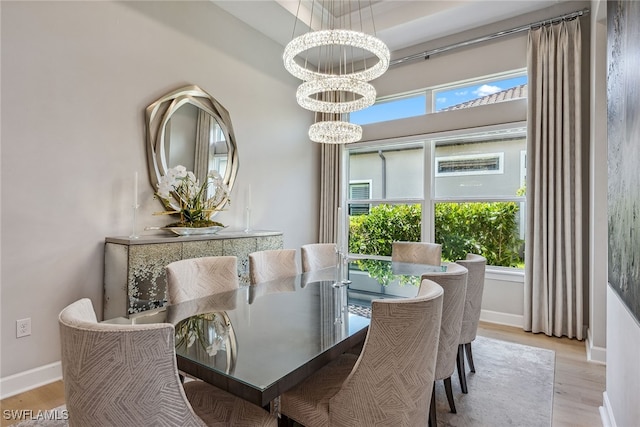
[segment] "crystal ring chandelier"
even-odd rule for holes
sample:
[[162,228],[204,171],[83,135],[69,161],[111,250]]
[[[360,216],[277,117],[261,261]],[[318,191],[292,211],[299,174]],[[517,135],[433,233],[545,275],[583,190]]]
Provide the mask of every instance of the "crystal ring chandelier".
[[[338,113],[342,114],[360,110],[368,107],[374,104],[376,95],[375,88],[369,83],[351,78],[341,77],[330,77],[325,79],[313,80],[302,83],[299,87],[296,94],[297,100],[300,106],[306,109],[323,113]],[[349,92],[359,96],[350,101],[343,101],[341,100],[333,102],[314,98],[312,97],[321,93],[336,92],[336,91]]]
[[312,141],[321,143],[336,144],[342,144],[356,142],[362,138],[362,130],[361,126],[347,122],[339,121],[320,121],[310,126],[309,131],[309,136]]
[[367,51],[379,59],[374,66],[355,72],[342,74],[352,78],[368,82],[384,74],[388,68],[390,59],[390,52],[387,46],[380,40],[370,35],[352,30],[337,29],[335,30],[324,30],[306,33],[292,40],[285,48],[283,59],[285,67],[290,74],[302,80],[307,81],[336,76],[332,72],[325,73],[306,68],[298,64],[294,59],[299,55],[310,49],[325,46],[353,47]]
[[[375,102],[376,90],[369,82],[381,76],[389,68],[390,54],[388,47],[379,39],[362,31],[363,22],[361,2],[330,0],[308,0],[312,8],[302,15],[310,16],[308,23],[304,23],[311,31],[295,37],[295,25],[292,39],[284,49],[283,58],[284,65],[288,72],[303,81],[296,93],[297,102],[304,108],[316,112],[316,123],[309,128],[309,136],[312,141],[333,144],[349,143],[359,141],[362,137],[362,127],[348,122],[348,114],[371,106]],[[359,21],[361,31],[353,30],[352,25],[355,20]],[[297,24],[303,0],[299,0],[296,18]],[[373,12],[370,0],[368,1],[374,35]],[[319,24],[313,22],[314,16],[321,16]]]

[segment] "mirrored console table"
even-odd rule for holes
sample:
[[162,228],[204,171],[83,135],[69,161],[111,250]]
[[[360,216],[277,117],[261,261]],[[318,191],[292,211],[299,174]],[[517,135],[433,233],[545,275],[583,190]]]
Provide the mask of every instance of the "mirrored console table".
[[228,255],[238,257],[238,274],[241,285],[248,285],[248,254],[255,251],[283,248],[283,232],[271,231],[252,231],[248,233],[241,231],[224,231],[211,235],[187,236],[156,235],[142,236],[136,240],[125,237],[106,237],[105,242],[105,256],[103,318],[127,317],[132,314],[161,307],[166,303],[166,280],[165,265],[178,260],[199,257]]

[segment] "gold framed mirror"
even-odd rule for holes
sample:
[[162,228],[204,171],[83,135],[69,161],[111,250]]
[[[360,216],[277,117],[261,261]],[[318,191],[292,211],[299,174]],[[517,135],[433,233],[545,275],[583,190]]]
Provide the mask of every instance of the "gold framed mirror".
[[[230,193],[234,184],[238,169],[238,152],[230,116],[227,110],[209,94],[197,86],[189,85],[168,93],[147,107],[145,114],[148,163],[149,173],[154,192],[158,191],[158,184],[169,169],[181,165],[193,173],[200,182],[205,182],[209,173],[214,170],[219,173]],[[164,203],[167,210],[181,210],[177,197],[172,196]],[[228,201],[228,194],[215,207],[220,210]]]

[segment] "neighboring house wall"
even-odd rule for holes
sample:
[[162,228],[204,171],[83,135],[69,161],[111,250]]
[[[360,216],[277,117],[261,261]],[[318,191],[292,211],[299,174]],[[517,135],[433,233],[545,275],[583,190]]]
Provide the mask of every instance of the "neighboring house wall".
[[[455,156],[480,156],[487,153],[496,153],[502,155],[503,170],[498,173],[480,173],[443,175],[435,177],[436,196],[463,196],[477,197],[501,195],[514,195],[521,186],[521,177],[524,172],[520,154],[526,149],[526,141],[522,138],[505,143],[488,142],[459,145],[437,146],[435,152],[436,165],[440,158]],[[371,179],[371,197],[376,200],[383,197],[383,181],[386,185],[386,198],[403,197],[422,197],[423,175],[415,172],[423,170],[423,158],[420,149],[388,151],[383,152],[384,159],[377,153],[351,154],[349,168],[350,182],[358,182]],[[381,178],[386,170],[386,181]]]
[[[103,296],[104,237],[131,234],[134,171],[140,172],[138,229],[166,224],[169,218],[152,214],[163,209],[148,181],[143,110],[163,94],[187,84],[197,84],[212,95],[230,112],[237,140],[240,165],[231,205],[217,218],[231,228],[244,229],[244,213],[249,185],[252,192],[252,228],[282,230],[287,249],[317,241],[319,198],[319,145],[309,142],[306,135],[313,116],[298,106],[294,94],[299,83],[282,66],[282,48],[209,2],[1,2],[2,102],[2,172],[1,371],[2,395],[59,376],[60,349],[57,316],[64,306],[81,297],[89,297],[100,316]],[[32,336],[15,339],[16,319],[32,318]],[[290,208],[295,194],[295,209]]]
[[491,153],[501,154],[502,169],[501,173],[479,173],[464,175],[436,176],[435,180],[436,190],[436,197],[458,196],[463,197],[479,197],[501,195],[515,196],[517,191],[521,186],[521,177],[524,171],[521,159],[521,152],[526,149],[526,140],[520,139],[506,142],[495,142],[473,143],[458,145],[438,146],[435,151],[436,165],[439,157],[460,156],[465,155],[470,156]]
[[[386,188],[386,198],[403,197],[421,197],[423,177],[418,171],[422,171],[423,158],[421,149],[398,151],[384,151],[384,161],[378,153],[367,153],[352,155],[350,159],[349,172],[351,182],[358,182],[371,180],[371,198],[378,199],[385,197],[383,189],[383,181]],[[386,180],[383,180],[383,175],[386,175]],[[386,169],[386,174],[382,171]]]

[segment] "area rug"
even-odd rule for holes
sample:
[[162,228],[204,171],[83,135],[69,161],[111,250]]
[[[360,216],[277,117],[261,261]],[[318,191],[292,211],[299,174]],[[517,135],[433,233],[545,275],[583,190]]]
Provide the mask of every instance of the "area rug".
[[[499,427],[503,426],[534,427],[552,426],[552,414],[555,359],[555,352],[548,350],[478,336],[472,345],[476,373],[467,372],[468,395],[461,392],[456,371],[451,379],[457,414],[450,413],[442,380],[438,381],[436,385],[437,420],[438,427]],[[69,423],[61,416],[56,420],[34,420],[21,422],[13,427],[67,427]],[[54,408],[61,413],[66,407]]]
[[499,426],[538,427],[551,426],[552,422],[553,395],[555,364],[555,351],[543,349],[478,336],[472,344],[473,357],[476,373],[467,372],[468,394],[462,394],[456,370],[451,379],[457,414],[450,413],[442,380],[436,382],[437,421],[438,427],[470,427]]

